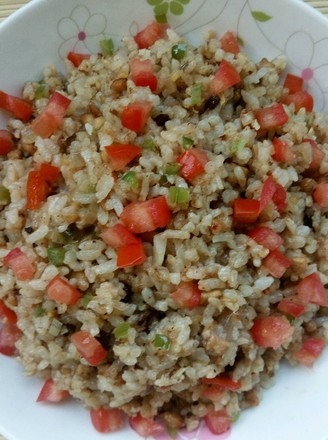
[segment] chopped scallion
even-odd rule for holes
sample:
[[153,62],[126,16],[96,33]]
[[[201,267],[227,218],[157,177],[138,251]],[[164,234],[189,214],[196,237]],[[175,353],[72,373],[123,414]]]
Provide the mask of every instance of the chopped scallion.
[[45,97],[46,87],[44,84],[40,84],[35,91],[35,98],[38,99]]
[[0,187],[0,205],[7,205],[9,204],[11,199],[10,198],[10,193],[8,189],[4,187]]
[[194,145],[194,141],[191,138],[184,136],[182,138],[182,145],[184,149],[188,149],[192,147]]
[[173,58],[179,60],[183,59],[186,53],[186,45],[182,43],[181,43],[173,46],[172,45],[171,53]]
[[159,178],[159,183],[162,185],[166,185],[168,182],[167,176],[165,175],[161,175],[160,180]]
[[198,84],[194,84],[191,89],[191,104],[194,105],[200,105],[202,101],[202,84],[200,83],[196,83]]
[[166,351],[170,348],[171,343],[170,339],[166,336],[161,334],[156,334],[155,337],[154,342],[154,346],[157,348],[159,348]]
[[90,302],[94,297],[93,293],[91,291],[87,291],[83,296],[83,298],[81,300],[81,305],[86,308]]
[[61,266],[64,264],[64,260],[66,252],[65,248],[61,247],[49,247],[47,250],[48,258],[51,263],[52,264],[57,267]]
[[134,189],[137,189],[139,186],[139,182],[136,173],[132,171],[129,171],[122,176],[122,180],[124,180],[128,185]]
[[143,143],[143,148],[149,150],[154,150],[156,149],[156,145],[153,139],[151,138],[146,138]]
[[58,320],[57,319],[53,319],[50,325],[49,329],[49,333],[53,336],[55,337],[59,335],[61,331],[62,327],[63,324]]
[[241,138],[233,141],[230,148],[232,154],[233,153],[237,153],[242,150],[245,146],[247,142],[245,139]]
[[188,188],[185,188],[173,186],[169,188],[169,202],[172,204],[185,204],[189,202],[190,200],[190,192]]
[[130,328],[130,324],[126,322],[124,322],[114,329],[114,333],[115,339],[126,339],[128,336],[128,332]]
[[165,167],[165,171],[164,171],[166,175],[177,175],[181,167],[182,166],[178,163],[167,163]]
[[44,316],[46,312],[45,311],[41,305],[37,305],[34,310],[33,313],[34,317],[40,317]]
[[111,38],[109,39],[104,39],[99,42],[101,50],[102,51],[104,55],[109,56],[113,55],[114,51],[114,44],[112,39]]

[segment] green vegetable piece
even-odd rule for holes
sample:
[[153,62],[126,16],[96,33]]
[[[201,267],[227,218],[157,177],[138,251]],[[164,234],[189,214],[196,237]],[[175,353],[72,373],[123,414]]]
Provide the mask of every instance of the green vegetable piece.
[[233,416],[232,419],[232,423],[233,423],[237,422],[240,417],[240,412],[236,412]]
[[35,98],[38,99],[45,97],[46,87],[44,84],[40,84],[37,88],[35,92]]
[[126,339],[128,336],[128,332],[130,328],[130,324],[128,322],[124,322],[114,329],[114,333],[115,339]]
[[154,341],[154,345],[156,348],[160,348],[162,350],[166,351],[170,348],[171,342],[169,338],[167,336],[159,334],[156,334],[155,337]]
[[166,175],[177,175],[181,167],[182,166],[178,163],[167,163],[165,167],[165,171],[164,171]]
[[186,45],[182,43],[172,46],[171,53],[173,58],[178,60],[182,60],[184,57],[186,53]]
[[131,188],[136,189],[139,187],[139,182],[135,172],[131,171],[129,171],[122,176],[122,180],[124,180]]
[[172,204],[185,204],[189,202],[190,200],[190,192],[188,188],[185,188],[173,186],[169,188],[169,202]]
[[112,39],[111,38],[109,39],[104,39],[99,42],[101,50],[102,51],[104,55],[109,56],[113,55],[114,51],[114,44]]
[[81,300],[81,305],[85,308],[87,307],[90,302],[94,297],[93,293],[91,291],[87,291],[83,296]]
[[143,143],[143,148],[145,149],[154,151],[156,149],[156,145],[153,139],[151,138],[146,138]]
[[8,189],[4,187],[0,187],[0,205],[4,206],[9,204],[11,200],[10,195],[10,193]]
[[239,139],[237,139],[232,142],[230,149],[233,154],[238,152],[242,150],[245,146],[247,142],[245,139],[241,138]]
[[45,315],[46,313],[42,306],[41,305],[37,305],[34,310],[33,313],[34,317],[41,317]]
[[168,180],[166,175],[161,175],[160,180],[159,178],[159,183],[164,186],[168,184]]
[[48,258],[51,263],[57,267],[62,266],[64,263],[65,253],[66,255],[66,250],[62,247],[49,247],[47,250]]
[[191,148],[194,144],[194,142],[191,138],[184,136],[182,138],[182,144],[183,148],[187,150],[187,149]]
[[202,84],[200,83],[196,83],[198,84],[194,84],[191,89],[191,104],[194,105],[200,105],[202,100]]
[[61,331],[63,325],[59,320],[55,319],[53,319],[50,325],[49,329],[49,333],[53,336],[55,337],[59,335]]

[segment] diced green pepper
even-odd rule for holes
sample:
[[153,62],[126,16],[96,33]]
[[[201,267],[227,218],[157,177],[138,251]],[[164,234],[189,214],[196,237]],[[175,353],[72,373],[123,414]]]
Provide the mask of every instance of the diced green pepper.
[[185,188],[173,186],[169,188],[169,202],[172,204],[185,204],[189,202],[190,200],[190,192],[188,188]]
[[165,169],[164,171],[166,175],[177,175],[181,167],[182,166],[178,163],[168,163],[167,165],[166,163]]
[[146,138],[143,143],[143,148],[148,150],[152,150],[152,151],[156,150],[156,145],[153,139],[151,138]]
[[59,335],[61,331],[62,327],[63,324],[58,320],[57,319],[53,319],[50,325],[49,329],[49,333],[53,336],[55,337]]
[[160,348],[162,350],[167,351],[170,347],[171,343],[170,339],[166,336],[161,334],[156,334],[155,337],[154,341],[154,345],[156,348]]
[[180,43],[173,46],[172,45],[171,53],[173,58],[178,60],[182,60],[184,57],[186,53],[186,45],[182,43]]
[[196,83],[198,84],[194,84],[191,89],[191,104],[194,105],[200,105],[202,101],[202,88],[203,88],[201,83]]
[[4,187],[0,187],[0,205],[4,206],[9,204],[11,199],[10,198],[10,193],[8,189]]
[[182,144],[183,148],[187,150],[187,149],[191,148],[194,144],[194,142],[191,138],[184,136],[182,138]]
[[64,264],[64,260],[66,252],[65,248],[61,247],[49,247],[47,250],[48,258],[51,263],[57,267],[61,266]]
[[33,312],[34,317],[41,317],[45,315],[46,313],[43,307],[40,304],[36,306]]
[[102,51],[104,55],[109,56],[113,55],[114,51],[114,44],[112,39],[111,38],[109,39],[104,39],[99,42],[101,50]]
[[114,329],[114,333],[115,339],[126,339],[128,336],[128,332],[130,328],[130,324],[128,322],[124,322]]
[[94,297],[94,295],[91,291],[87,291],[83,296],[81,300],[81,305],[86,308],[90,302]]
[[38,99],[45,97],[46,88],[45,84],[40,84],[35,91],[35,98]]
[[139,186],[139,182],[136,173],[132,171],[129,171],[122,176],[122,180],[124,180],[128,185],[134,189],[137,189]]

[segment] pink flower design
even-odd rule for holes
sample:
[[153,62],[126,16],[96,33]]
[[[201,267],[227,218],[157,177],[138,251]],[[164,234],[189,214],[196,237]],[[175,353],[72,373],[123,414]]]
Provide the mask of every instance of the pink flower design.
[[80,5],[73,9],[71,15],[60,20],[58,24],[58,33],[64,41],[59,48],[59,56],[64,59],[69,51],[73,51],[83,53],[91,53],[99,50],[99,41],[103,38],[105,38],[105,32],[107,25],[107,20],[104,14],[91,14],[87,7]]
[[[213,434],[207,427],[203,421],[195,431],[189,432],[186,430],[182,430],[178,432],[175,438],[177,440],[225,440],[230,437],[231,433],[231,429],[222,434],[218,435]],[[156,440],[172,440],[172,437],[166,432],[156,437]]]

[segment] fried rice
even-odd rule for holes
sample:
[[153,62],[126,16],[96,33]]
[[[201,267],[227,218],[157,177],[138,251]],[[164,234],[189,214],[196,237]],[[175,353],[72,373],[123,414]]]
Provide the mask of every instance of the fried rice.
[[[170,28],[165,35],[148,48],[139,49],[133,37],[126,37],[112,55],[93,54],[76,67],[67,59],[65,76],[52,66],[46,68],[41,82],[28,81],[23,87],[23,98],[33,105],[34,117],[41,115],[55,91],[71,100],[60,127],[48,138],[36,135],[30,123],[12,117],[7,124],[17,146],[1,160],[1,185],[9,194],[0,211],[0,297],[5,305],[16,313],[20,336],[16,343],[16,354],[27,375],[37,375],[45,380],[51,378],[58,389],[67,391],[89,409],[118,408],[131,417],[158,418],[171,428],[193,430],[207,414],[224,411],[232,421],[244,408],[259,405],[262,389],[272,385],[276,371],[284,358],[293,365],[304,362],[309,366],[318,355],[306,351],[306,341],[328,341],[327,302],[321,292],[328,279],[328,209],[316,202],[313,194],[319,182],[327,182],[328,164],[328,118],[325,114],[299,109],[284,99],[289,93],[282,81],[286,68],[285,56],[255,63],[242,51],[235,53],[224,51],[216,34],[208,32],[202,46],[194,48]],[[167,224],[161,226],[161,211],[155,212],[154,226],[134,234],[141,242],[145,258],[141,263],[118,267],[118,249],[106,243],[104,232],[122,223],[121,214],[128,205],[162,197],[170,210]],[[270,176],[287,197],[282,210],[271,196],[255,220],[237,219],[235,200],[256,200],[263,204],[263,186]],[[38,170],[46,162],[61,171],[39,207],[29,208],[27,185],[31,171]],[[268,228],[282,238],[277,251],[289,261],[281,274],[275,274],[267,259],[275,251],[257,241],[251,233],[258,227]],[[151,112],[143,129],[138,132],[122,126],[122,113],[129,103],[151,102]],[[149,60],[158,82],[156,90],[136,85],[131,78],[131,59]],[[85,332],[97,340],[106,353],[100,362],[92,365],[73,342],[77,332]],[[211,82],[224,59],[240,74],[240,81],[216,95],[211,95]],[[106,147],[114,144],[138,146],[142,153],[118,170],[114,170]],[[288,119],[281,125],[262,130],[257,111],[281,102]],[[13,249],[19,249],[33,265],[35,271],[31,279],[19,280],[6,258]],[[182,172],[181,155],[195,149],[205,152],[207,158],[200,173],[190,179]],[[57,276],[79,291],[79,299],[72,304],[49,295],[49,285]],[[299,285],[314,273],[320,286],[321,300],[303,295]],[[292,152],[291,161],[275,160],[275,141],[278,137]],[[198,295],[196,303],[183,302],[183,286],[194,286]],[[172,56],[172,46],[182,44],[185,51],[181,60]],[[314,154],[313,143],[322,153],[320,162],[313,166]],[[297,314],[282,308],[286,302],[299,306]],[[183,188],[185,197],[181,200],[173,188]],[[271,327],[267,317],[278,318]],[[281,336],[275,322],[284,327]]]

